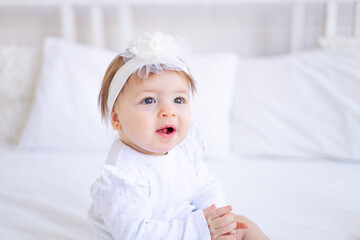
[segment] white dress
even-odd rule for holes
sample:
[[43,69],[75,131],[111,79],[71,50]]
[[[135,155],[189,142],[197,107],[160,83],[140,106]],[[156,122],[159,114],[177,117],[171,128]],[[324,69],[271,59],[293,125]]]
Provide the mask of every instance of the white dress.
[[91,193],[93,203],[89,211],[89,218],[96,230],[99,239],[131,240],[140,239],[203,240],[211,239],[208,227],[202,209],[206,208],[215,203],[217,207],[224,206],[227,202],[220,183],[209,174],[201,160],[205,152],[205,144],[196,129],[192,128],[184,141],[164,156],[153,156],[141,154],[126,145],[119,139],[115,140],[111,148],[105,164],[103,165],[101,176],[92,184]]

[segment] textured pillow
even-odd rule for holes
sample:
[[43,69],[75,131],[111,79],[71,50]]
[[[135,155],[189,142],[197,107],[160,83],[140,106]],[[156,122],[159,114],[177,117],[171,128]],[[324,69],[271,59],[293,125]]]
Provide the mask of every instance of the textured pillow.
[[[20,142],[20,147],[25,149],[52,150],[99,150],[108,149],[113,138],[107,131],[104,123],[100,122],[100,112],[97,105],[97,97],[103,76],[108,65],[115,56],[113,52],[73,43],[60,39],[51,37],[45,40],[42,74],[37,87],[36,97],[29,120]],[[198,90],[199,94],[194,97],[193,112],[193,121],[197,124],[207,140],[209,148],[209,154],[226,154],[230,148],[230,124],[229,117],[232,94],[233,84],[235,78],[236,56],[231,54],[209,54],[211,55],[194,56],[187,61],[198,83]]]
[[0,46],[0,127],[0,145],[12,146],[17,144],[29,114],[31,105],[33,101],[33,94],[37,80],[40,73],[41,57],[41,52],[40,48],[33,47],[7,46]]
[[344,160],[360,161],[360,46],[351,48],[323,51],[313,51],[290,56],[284,56],[240,61],[239,65],[238,79],[236,89],[234,121],[233,150],[248,156],[270,156],[304,158],[323,157]]
[[111,138],[107,132],[106,126],[101,121],[97,101],[98,94],[104,74],[108,65],[115,56],[115,53],[103,50],[77,44],[60,39],[50,37],[45,40],[43,52],[43,59],[41,76],[37,86],[34,104],[28,121],[20,141],[19,147],[24,149],[47,150],[88,150],[95,151],[109,149]]

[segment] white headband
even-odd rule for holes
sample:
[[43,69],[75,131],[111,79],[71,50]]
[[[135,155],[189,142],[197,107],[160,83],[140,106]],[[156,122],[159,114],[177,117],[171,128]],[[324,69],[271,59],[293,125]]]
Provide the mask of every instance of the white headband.
[[158,32],[152,34],[146,33],[136,41],[132,47],[120,55],[124,58],[125,63],[116,73],[113,78],[109,87],[109,93],[107,101],[107,105],[110,115],[114,104],[119,94],[127,80],[132,74],[138,71],[138,76],[145,79],[147,78],[149,73],[151,72],[159,74],[166,70],[170,70],[183,71],[189,75],[190,74],[185,64],[178,58],[185,53],[186,49],[181,47],[179,40],[175,40],[172,35],[168,35]]

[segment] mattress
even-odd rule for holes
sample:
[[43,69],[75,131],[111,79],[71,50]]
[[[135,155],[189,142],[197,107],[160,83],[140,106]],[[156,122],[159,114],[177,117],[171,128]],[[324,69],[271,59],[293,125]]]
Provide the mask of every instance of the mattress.
[[[296,161],[288,159],[250,158],[241,158],[232,156],[222,159],[204,159],[210,171],[222,181],[224,190],[227,194],[235,212],[246,216],[256,222],[271,239],[318,239],[360,239],[360,164],[325,161]],[[60,239],[64,240],[77,239],[92,239],[95,235],[90,225],[87,221],[87,212],[91,202],[89,193],[90,185],[98,175],[106,154],[102,152],[88,153],[35,152],[21,151],[14,149],[3,149],[0,153],[0,239]]]

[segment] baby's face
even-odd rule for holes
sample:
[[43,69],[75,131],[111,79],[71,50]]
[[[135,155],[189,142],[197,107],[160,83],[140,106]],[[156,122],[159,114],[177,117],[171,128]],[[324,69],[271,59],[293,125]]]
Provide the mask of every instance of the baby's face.
[[188,80],[181,74],[175,71],[165,71],[165,74],[150,74],[147,79],[141,79],[136,74],[132,74],[115,104],[112,120],[116,117],[120,123],[119,132],[120,137],[123,142],[134,149],[144,154],[157,155],[165,154],[182,141],[186,136],[189,130],[190,124],[190,100]]

